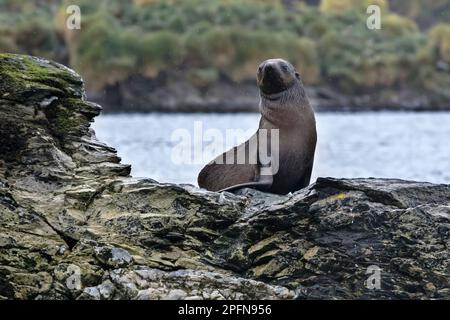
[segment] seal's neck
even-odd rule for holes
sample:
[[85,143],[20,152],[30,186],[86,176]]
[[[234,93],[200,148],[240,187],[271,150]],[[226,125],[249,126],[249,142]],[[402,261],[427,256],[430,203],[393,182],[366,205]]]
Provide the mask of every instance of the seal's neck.
[[275,125],[280,127],[299,120],[304,114],[309,112],[310,105],[303,86],[300,81],[296,81],[294,84],[284,91],[277,93],[268,95],[260,92],[261,99],[260,100],[260,111],[263,117]]

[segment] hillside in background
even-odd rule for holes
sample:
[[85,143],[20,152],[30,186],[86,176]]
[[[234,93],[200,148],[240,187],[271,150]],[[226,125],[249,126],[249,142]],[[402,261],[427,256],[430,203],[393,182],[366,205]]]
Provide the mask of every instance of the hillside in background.
[[[249,110],[254,105],[255,89],[254,81],[257,64],[270,57],[282,57],[292,62],[300,71],[314,98],[325,108],[351,106],[355,108],[398,107],[417,109],[446,108],[450,102],[450,0],[427,2],[423,0],[360,1],[348,0],[299,1],[291,0],[270,1],[266,0],[144,0],[124,1],[0,0],[0,52],[16,52],[46,57],[69,65],[81,74],[85,80],[88,91],[94,100],[101,100],[108,110],[218,111]],[[366,26],[366,7],[374,2],[382,7],[382,30],[369,30]],[[81,31],[66,29],[67,7],[71,3],[81,7],[82,19]]]

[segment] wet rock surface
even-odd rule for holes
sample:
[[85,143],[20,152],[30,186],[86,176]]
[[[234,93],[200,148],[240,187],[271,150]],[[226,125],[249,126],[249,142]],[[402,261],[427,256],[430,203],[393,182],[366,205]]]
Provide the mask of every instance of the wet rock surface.
[[343,179],[321,178],[308,188],[286,196],[277,196],[248,189],[240,190],[236,194],[208,192],[188,185],[162,184],[150,179],[135,179],[129,176],[130,166],[121,164],[114,149],[98,141],[89,125],[102,108],[85,100],[82,80],[74,72],[58,64],[27,56],[0,54],[0,298],[7,299],[351,299],[407,299],[450,298],[449,252],[450,214],[450,186],[390,179]]

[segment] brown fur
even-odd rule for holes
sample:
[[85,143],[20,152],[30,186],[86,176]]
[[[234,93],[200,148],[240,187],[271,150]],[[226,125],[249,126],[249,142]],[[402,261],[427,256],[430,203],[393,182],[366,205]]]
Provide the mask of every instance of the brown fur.
[[[259,125],[259,129],[279,129],[279,169],[277,173],[269,177],[260,175],[261,165],[257,164],[216,164],[217,160],[224,157],[228,153],[236,153],[238,149],[247,148],[248,155],[248,141],[234,148],[219,156],[202,169],[198,177],[198,183],[200,187],[213,191],[232,190],[244,187],[250,187],[274,193],[284,194],[301,189],[309,184],[313,166],[316,141],[316,131],[314,113],[307,98],[299,75],[289,63],[280,59],[266,60],[259,68],[257,81],[261,92],[260,110],[262,115]],[[270,66],[270,78],[267,70]]]

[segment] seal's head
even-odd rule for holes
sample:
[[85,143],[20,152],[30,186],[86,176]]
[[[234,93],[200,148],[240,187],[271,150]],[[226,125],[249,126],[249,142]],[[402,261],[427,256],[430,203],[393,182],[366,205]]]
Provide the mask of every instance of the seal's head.
[[279,93],[285,91],[300,80],[299,74],[292,65],[291,63],[282,59],[269,59],[260,64],[258,68],[257,77],[257,82],[261,92],[264,95],[271,95]]

